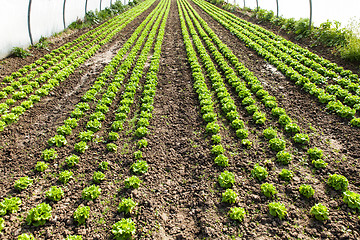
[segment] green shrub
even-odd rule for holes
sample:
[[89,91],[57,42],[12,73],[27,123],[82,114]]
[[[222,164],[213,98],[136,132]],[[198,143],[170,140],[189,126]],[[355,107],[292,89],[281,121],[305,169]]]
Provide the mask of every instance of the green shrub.
[[272,202],[268,204],[270,214],[275,217],[279,217],[280,220],[284,219],[287,214],[287,210],[284,204],[283,204],[279,202]]
[[48,219],[49,220],[51,218],[51,214],[52,210],[51,206],[45,203],[41,203],[34,208],[30,210],[27,217],[26,216],[26,221],[28,225],[32,225],[36,227],[44,225]]
[[310,213],[312,215],[314,215],[317,220],[322,221],[327,220],[328,218],[329,213],[327,207],[321,204],[322,203],[317,203],[311,208]]
[[266,197],[271,198],[276,194],[277,194],[277,190],[276,189],[272,184],[268,183],[265,183],[261,185],[261,191]]
[[73,215],[74,217],[74,219],[79,225],[84,224],[85,224],[87,218],[89,218],[90,214],[90,207],[88,206],[79,206],[75,211]]
[[230,208],[230,209],[228,213],[229,217],[233,220],[236,220],[240,222],[244,220],[246,213],[244,208],[238,207],[234,207]]
[[12,55],[16,57],[25,58],[28,56],[32,56],[32,54],[26,50],[22,48],[18,47],[14,47],[11,52]]
[[300,194],[306,197],[307,198],[309,198],[313,196],[315,192],[313,188],[309,185],[304,184],[300,186],[299,189]]

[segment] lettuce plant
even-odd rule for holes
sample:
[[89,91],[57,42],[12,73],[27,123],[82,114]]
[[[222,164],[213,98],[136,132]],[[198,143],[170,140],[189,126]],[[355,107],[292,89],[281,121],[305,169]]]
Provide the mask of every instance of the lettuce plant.
[[138,160],[138,161],[132,164],[131,168],[132,172],[138,175],[143,174],[145,174],[148,170],[148,165],[146,161],[142,160]]
[[215,164],[219,165],[217,166],[225,167],[229,166],[228,159],[225,155],[221,154],[219,154],[214,160]]
[[33,180],[26,176],[24,177],[22,177],[15,181],[14,188],[20,191],[25,189],[32,185],[33,181]]
[[119,134],[116,132],[109,132],[108,137],[109,141],[115,141],[119,138]]
[[113,143],[109,143],[106,145],[106,149],[110,152],[116,152],[117,150],[117,145]]
[[123,198],[119,204],[119,205],[117,209],[118,212],[124,212],[126,214],[130,214],[133,210],[135,208],[136,204],[132,199],[133,198]]
[[245,129],[237,129],[236,132],[236,136],[240,139],[244,139],[248,138],[248,131]]
[[281,163],[286,165],[290,163],[292,159],[292,157],[290,153],[285,151],[281,151],[276,154],[276,160]]
[[55,136],[51,138],[48,140],[48,144],[51,146],[55,145],[55,146],[59,147],[63,146],[67,144],[67,142],[66,138],[62,135],[55,135]]
[[284,126],[292,122],[291,118],[287,115],[285,114],[281,114],[283,115],[279,116],[279,123]]
[[24,233],[20,235],[19,235],[17,239],[18,240],[36,240],[34,236],[30,233],[31,234]]
[[88,142],[92,140],[94,136],[94,132],[90,131],[82,131],[84,132],[80,132],[79,135],[80,140],[84,142]]
[[5,226],[4,227],[5,220],[2,218],[0,218],[0,233],[2,231]]
[[294,142],[300,144],[308,144],[310,140],[308,135],[306,134],[297,133],[293,138]]
[[279,202],[272,202],[268,204],[270,214],[275,217],[279,217],[280,220],[284,219],[287,214],[287,210],[284,204]]
[[215,122],[211,122],[207,124],[205,129],[207,133],[213,134],[217,134],[219,132],[220,128],[220,126]]
[[236,192],[231,189],[225,189],[227,190],[223,193],[222,194],[222,202],[232,204],[236,202],[237,196]]
[[271,127],[268,127],[270,128],[265,128],[267,129],[263,130],[263,134],[266,139],[270,139],[269,140],[277,137],[277,133],[276,129],[275,129]]
[[91,186],[84,188],[82,192],[82,198],[89,201],[94,200],[99,197],[99,196],[101,192],[101,188],[95,185],[91,185]]
[[224,153],[225,151],[225,149],[221,146],[223,145],[218,144],[220,145],[214,145],[211,150],[211,153],[215,155],[216,156],[217,156]]
[[101,171],[105,171],[109,169],[108,168],[109,163],[105,161],[103,161],[99,163],[99,168]]
[[253,169],[251,171],[252,176],[260,181],[264,180],[268,175],[268,174],[267,170],[263,167],[261,166],[257,163],[258,164],[255,164]]
[[48,199],[54,201],[60,201],[61,199],[64,195],[64,193],[61,187],[52,186],[45,194]]
[[300,194],[306,197],[307,198],[309,198],[313,196],[315,192],[315,191],[310,185],[302,184],[299,188],[299,190]]
[[100,130],[102,126],[101,122],[99,122],[96,118],[95,120],[89,121],[88,122],[86,126],[87,129],[93,132],[96,132]]
[[331,175],[330,175],[327,182],[329,186],[333,187],[335,190],[339,190],[343,192],[346,191],[349,184],[347,178],[341,175],[335,174]]
[[348,205],[348,207],[352,208],[353,209],[358,209],[360,212],[360,194],[350,191],[345,191],[343,194],[343,202]]
[[278,138],[274,138],[269,141],[270,148],[274,151],[278,152],[284,150],[286,146],[286,142],[282,139]]
[[147,147],[148,143],[146,139],[140,139],[137,143],[137,147],[140,149]]
[[321,159],[323,156],[323,152],[322,150],[317,148],[318,147],[316,147],[308,149],[307,154],[308,152],[309,159],[314,160]]
[[82,236],[80,235],[71,235],[67,236],[65,240],[83,240]]
[[48,219],[49,220],[51,218],[51,214],[52,210],[51,206],[45,203],[41,203],[34,208],[30,210],[27,217],[26,216],[26,221],[28,225],[32,225],[36,227],[44,225]]
[[139,159],[143,158],[142,153],[143,152],[139,150],[135,152],[134,153],[134,157],[135,159]]
[[126,178],[124,181],[125,188],[130,189],[128,188],[133,188],[135,189],[139,187],[142,181],[136,176],[133,176]]
[[286,169],[282,169],[282,170],[279,174],[279,176],[282,180],[289,181],[293,178],[293,171]]
[[300,132],[300,127],[295,123],[289,123],[287,124],[286,124],[284,128],[285,132],[292,133],[296,133]]
[[148,133],[148,129],[145,127],[138,127],[135,132],[134,134],[139,138],[145,137]]
[[226,171],[224,171],[219,175],[218,180],[219,183],[222,188],[230,188],[234,185],[235,181],[235,175],[233,173]]
[[89,218],[90,214],[90,207],[88,206],[79,206],[75,211],[73,215],[74,217],[74,219],[79,225],[84,224],[85,224],[87,218]]
[[325,167],[329,164],[327,163],[323,160],[321,159],[316,159],[318,160],[313,160],[312,163],[316,169],[325,168],[327,168]]
[[277,194],[276,186],[275,188],[272,184],[268,183],[263,183],[261,186],[261,191],[266,197],[271,198],[276,194]]
[[39,172],[43,172],[48,168],[48,164],[46,164],[46,163],[42,161],[38,161],[35,167],[35,170]]
[[18,211],[19,207],[20,206],[22,202],[20,198],[16,197],[11,197],[13,198],[3,198],[5,199],[1,202],[0,203],[0,216],[2,216],[8,213],[16,213],[14,212]]
[[73,176],[73,172],[68,170],[66,170],[59,173],[59,181],[63,183],[64,184],[65,184],[70,181],[71,178],[72,180]]
[[64,126],[59,126],[56,130],[58,134],[63,135],[71,135],[72,131],[72,128],[71,127],[67,125],[62,125]]
[[71,155],[67,157],[66,156],[65,162],[69,167],[73,167],[79,163],[79,161],[80,157],[74,154]]
[[244,208],[238,207],[234,207],[230,208],[230,209],[228,213],[229,217],[233,220],[236,220],[240,222],[244,220],[246,213]]
[[116,240],[122,240],[131,239],[133,235],[134,235],[136,231],[136,227],[134,222],[129,218],[124,218],[112,225],[112,232]]
[[312,215],[314,215],[317,220],[322,221],[326,220],[330,217],[328,217],[329,213],[327,207],[321,204],[322,203],[317,203],[311,208],[310,213]]
[[74,146],[74,150],[79,153],[81,154],[85,152],[88,148],[87,144],[85,143],[87,142],[81,141],[77,143]]
[[105,174],[99,171],[95,171],[93,175],[93,180],[95,183],[99,183],[104,180],[105,180]]

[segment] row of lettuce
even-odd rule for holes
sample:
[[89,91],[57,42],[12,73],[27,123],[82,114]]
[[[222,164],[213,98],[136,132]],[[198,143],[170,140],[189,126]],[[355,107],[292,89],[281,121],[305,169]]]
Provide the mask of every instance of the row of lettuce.
[[[194,89],[198,93],[203,119],[207,122],[206,130],[211,136],[213,143],[212,152],[215,157],[215,164],[226,168],[229,164],[229,160],[224,154],[225,150],[221,144],[220,128],[214,108],[211,91],[208,89],[201,65],[197,59],[199,58],[208,77],[223,114],[229,122],[231,127],[236,131],[236,136],[241,140],[243,145],[251,148],[251,142],[248,138],[250,125],[246,127],[235,105],[222,79],[227,80],[229,86],[233,87],[245,108],[245,112],[251,116],[255,125],[264,126],[271,120],[266,118],[267,111],[271,113],[273,119],[277,119],[280,126],[287,136],[292,135],[291,139],[294,144],[309,147],[307,153],[315,169],[325,168],[327,164],[324,160],[323,151],[315,147],[310,148],[311,144],[309,136],[300,132],[305,132],[286,113],[285,109],[279,107],[275,97],[270,95],[263,87],[261,83],[252,72],[247,69],[207,25],[190,5],[184,1],[178,1],[180,19],[184,41],[194,81]],[[284,139],[279,137],[277,130],[271,126],[263,130],[263,137],[269,141],[269,148],[276,153],[276,159],[280,164],[287,165],[291,162],[292,156]],[[352,204],[360,199],[360,195],[353,192],[347,191],[348,181],[343,175],[332,174],[327,180],[328,184],[335,189],[344,192],[344,201],[351,208],[359,208],[359,204]],[[237,193],[231,189],[235,184],[235,174],[226,170],[218,176],[219,185],[227,190],[222,194],[222,201],[233,204],[237,201]],[[270,214],[283,219],[287,213],[285,205],[280,202],[272,202],[268,205]],[[328,218],[328,208],[319,202],[311,208],[310,212],[316,219],[323,220]],[[252,176],[261,182],[267,178],[269,174],[265,167],[256,164],[251,172]],[[271,199],[275,197],[277,191],[274,185],[269,183],[262,183],[261,192],[267,197]],[[233,206],[229,211],[230,218],[241,221],[245,216],[245,209]],[[299,193],[307,198],[314,196],[314,190],[311,185],[303,184],[299,187]],[[294,172],[284,167],[279,174],[279,178],[288,182],[293,178]],[[208,53],[212,53],[212,58],[217,65],[216,67]],[[221,69],[222,75],[216,70]],[[186,26],[188,25],[189,33]]]
[[[142,23],[105,68],[91,87],[82,97],[82,102],[78,103],[73,111],[69,113],[70,117],[64,121],[64,125],[58,127],[56,135],[48,140],[49,147],[42,152],[42,161],[38,161],[35,167],[36,172],[44,172],[55,159],[59,157],[58,149],[68,145],[67,137],[71,135],[75,128],[79,128],[78,123],[83,121],[84,131],[79,132],[78,137],[80,141],[74,144],[73,149],[76,153],[68,156],[62,156],[64,160],[63,169],[59,174],[58,181],[65,185],[73,178],[74,174],[72,170],[79,164],[81,157],[89,147],[88,145],[100,131],[107,132],[103,128],[103,122],[107,116],[122,88],[124,88],[114,121],[109,128],[106,147],[109,152],[116,152],[117,148],[116,142],[130,111],[130,107],[134,101],[136,92],[139,87],[139,81],[143,75],[144,67],[155,39],[156,41],[141,100],[141,113],[138,119],[138,126],[134,137],[138,138],[138,149],[144,149],[147,145],[146,135],[151,115],[157,82],[156,75],[158,71],[161,48],[165,30],[166,19],[169,12],[170,1],[162,1],[155,9]],[[98,184],[105,180],[109,162],[103,161],[98,166],[99,171],[94,172],[92,178],[94,184],[83,189],[82,194],[83,199],[89,201],[97,199],[102,191]],[[142,175],[148,171],[148,164],[142,159],[142,151],[136,151],[133,156],[138,160],[131,166],[131,172],[136,175],[124,179],[124,188],[139,188],[141,181],[137,175]],[[29,211],[26,219],[27,225],[39,226],[44,225],[52,216],[52,207],[45,202],[38,205]],[[133,235],[136,230],[135,223],[129,218],[124,218],[113,225],[112,230],[115,239],[126,239]],[[3,211],[3,215],[17,211],[21,202],[19,197],[5,198],[1,204]],[[73,213],[74,220],[79,224],[85,224],[90,215],[90,207],[81,205]],[[61,186],[52,186],[45,194],[48,201],[59,201],[65,196]],[[136,204],[131,198],[123,198],[119,204],[118,211],[130,215]],[[26,176],[17,180],[14,185],[15,189],[22,191],[34,184],[34,180]],[[36,239],[30,234],[22,234],[18,239]],[[83,239],[80,235],[67,236],[67,239]],[[124,81],[132,69],[132,73],[127,83],[123,86]],[[162,19],[163,19],[157,38],[155,37]],[[134,69],[132,68],[137,57]],[[141,49],[140,57],[137,56]],[[2,227],[5,221],[2,219]],[[94,109],[92,114],[88,113]],[[123,60],[126,53],[127,57]]]
[[349,70],[345,70],[337,65],[277,35],[261,27],[241,19],[209,3],[202,1],[193,1],[212,17],[242,41],[250,48],[257,52],[258,55],[265,58],[269,63],[273,65],[293,82],[297,85],[302,87],[305,91],[317,98],[320,103],[326,104],[325,108],[329,111],[334,113],[345,119],[350,119],[351,126],[360,126],[360,118],[356,117],[356,112],[360,107],[360,88],[358,76]]
[[18,121],[20,116],[24,114],[27,110],[31,108],[44,97],[57,87],[71,75],[80,66],[88,59],[92,57],[102,46],[110,41],[124,28],[133,20],[149,7],[155,1],[145,1],[134,8],[121,15],[114,18],[82,35],[73,41],[62,46],[32,63],[21,68],[17,72],[13,72],[10,76],[5,76],[2,80],[2,84],[0,92],[0,131],[2,131],[8,126]]

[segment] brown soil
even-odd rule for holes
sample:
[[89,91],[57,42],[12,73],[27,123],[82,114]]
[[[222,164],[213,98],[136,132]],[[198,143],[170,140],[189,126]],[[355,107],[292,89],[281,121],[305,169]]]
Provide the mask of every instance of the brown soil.
[[[234,91],[228,88],[251,133],[249,138],[254,143],[252,149],[244,149],[220,110],[217,101],[215,107],[220,117],[222,141],[230,161],[230,167],[225,168],[236,175],[235,191],[239,194],[239,201],[235,204],[248,210],[244,222],[239,223],[231,221],[227,215],[230,206],[221,202],[222,189],[218,186],[217,177],[224,170],[214,164],[209,136],[205,132],[205,123],[201,117],[197,95],[193,89],[193,82],[182,37],[176,1],[172,0],[162,49],[153,116],[149,126],[150,134],[146,137],[149,143],[143,155],[150,167],[148,173],[140,177],[144,181],[138,190],[123,190],[123,180],[131,175],[130,166],[135,161],[133,155],[137,150],[133,136],[135,118],[139,112],[141,87],[138,91],[128,120],[117,142],[118,153],[109,153],[105,148],[107,129],[113,120],[116,104],[112,106],[104,123],[105,129],[97,133],[98,141],[92,142],[74,170],[74,178],[64,189],[65,197],[57,203],[46,201],[44,192],[52,185],[62,185],[57,182],[57,174],[65,167],[63,163],[65,157],[71,154],[79,131],[83,130],[86,119],[81,120],[71,136],[67,137],[68,145],[58,149],[59,156],[44,173],[37,173],[33,169],[49,139],[80,100],[80,96],[91,86],[106,65],[155,6],[151,7],[126,27],[109,43],[83,65],[46,98],[25,113],[20,120],[0,133],[0,200],[9,196],[21,197],[22,203],[19,212],[4,216],[6,228],[0,233],[1,239],[14,239],[22,233],[31,232],[38,239],[63,239],[70,234],[80,234],[85,239],[112,239],[111,226],[125,216],[116,211],[120,198],[131,197],[139,204],[131,217],[137,225],[136,239],[255,239],[360,239],[359,218],[342,201],[341,195],[324,184],[329,174],[340,173],[347,177],[352,191],[359,192],[359,168],[357,161],[360,155],[360,130],[349,127],[347,122],[324,111],[324,107],[264,61],[199,8],[192,4],[207,23],[233,52],[263,83],[266,90],[277,97],[280,106],[285,108],[290,116],[311,136],[311,146],[316,146],[324,150],[329,165],[325,170],[315,171],[306,159],[306,149],[290,143],[289,136],[284,135],[294,156],[290,167],[295,173],[294,179],[288,184],[278,179],[277,174],[284,167],[275,162],[275,154],[269,150],[267,141],[262,137],[262,130],[271,125],[282,129],[270,115],[265,126],[260,127],[254,124],[242,106]],[[260,193],[261,182],[251,177],[250,171],[257,162],[266,163],[269,171],[268,182],[274,184],[279,192],[277,200],[285,203],[289,215],[282,221],[269,215],[267,206],[271,201]],[[111,167],[106,173],[106,180],[100,184],[103,193],[94,201],[86,201],[81,198],[81,189],[92,184],[92,176],[100,161],[108,161]],[[46,202],[53,206],[52,218],[43,227],[31,227],[26,225],[25,219],[29,210],[41,202]],[[324,203],[330,209],[330,220],[323,223],[314,220],[308,213],[311,207],[318,202]],[[71,215],[79,205],[88,205],[92,210],[85,226],[77,226]],[[0,71],[0,75],[6,75],[46,53],[39,54],[32,59],[18,60],[8,58]],[[23,175],[36,179],[31,187],[21,192],[14,191],[13,182]],[[309,200],[299,196],[298,187],[304,183],[310,184],[316,189],[315,197]],[[63,43],[81,34],[84,30],[73,33]],[[114,102],[121,100],[119,95]],[[210,89],[210,80],[206,79]]]

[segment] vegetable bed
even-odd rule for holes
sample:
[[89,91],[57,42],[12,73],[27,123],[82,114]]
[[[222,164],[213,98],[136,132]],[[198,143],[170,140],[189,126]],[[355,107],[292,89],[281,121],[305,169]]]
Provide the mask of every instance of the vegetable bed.
[[0,163],[0,235],[2,239],[271,239],[359,239],[360,207],[359,173],[360,117],[360,82],[355,73],[269,31],[201,0],[146,0],[124,13],[87,31],[82,30],[53,46],[52,51],[37,54],[30,62],[6,60],[0,70]]

